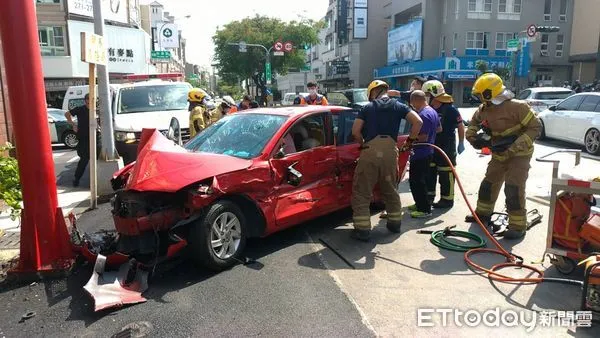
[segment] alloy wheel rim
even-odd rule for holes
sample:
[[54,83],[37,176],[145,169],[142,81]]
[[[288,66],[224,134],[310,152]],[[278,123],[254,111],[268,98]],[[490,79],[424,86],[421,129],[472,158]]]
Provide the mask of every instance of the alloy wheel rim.
[[70,134],[65,137],[65,144],[70,147],[76,147],[78,143],[78,141],[76,135],[72,134]]
[[596,130],[591,130],[588,134],[586,138],[586,150],[591,153],[593,153],[597,152],[600,147],[600,132]]
[[237,216],[230,212],[224,212],[219,215],[212,224],[211,229],[210,243],[213,254],[220,259],[227,259],[235,255],[239,247],[241,239],[241,225]]

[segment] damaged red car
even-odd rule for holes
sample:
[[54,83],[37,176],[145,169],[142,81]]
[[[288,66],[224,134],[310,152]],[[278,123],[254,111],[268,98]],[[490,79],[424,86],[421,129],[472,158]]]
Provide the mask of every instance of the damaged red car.
[[[310,106],[300,107],[256,109],[227,116],[212,125],[182,147],[155,130],[145,130],[142,135],[136,161],[115,174],[112,181],[116,193],[112,203],[112,211],[118,236],[116,250],[121,253],[151,265],[171,256],[186,245],[194,258],[209,269],[222,270],[238,262],[247,238],[264,236],[350,206],[353,175],[360,150],[357,143],[352,140],[351,128],[358,111],[343,107]],[[404,175],[408,153],[401,153],[399,160],[399,178]],[[397,143],[402,144],[407,137],[408,123],[403,121]]]

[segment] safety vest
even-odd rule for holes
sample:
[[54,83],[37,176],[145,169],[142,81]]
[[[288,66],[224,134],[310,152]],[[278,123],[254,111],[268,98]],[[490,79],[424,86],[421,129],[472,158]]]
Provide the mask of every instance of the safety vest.
[[311,99],[310,95],[309,95],[305,97],[304,98],[305,103],[309,105],[322,105],[324,96],[323,95],[317,94],[317,96],[314,100],[312,99]]

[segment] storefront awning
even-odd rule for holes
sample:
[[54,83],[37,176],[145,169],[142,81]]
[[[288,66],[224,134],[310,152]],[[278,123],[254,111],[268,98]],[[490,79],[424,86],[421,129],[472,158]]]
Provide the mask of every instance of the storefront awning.
[[[425,76],[432,75],[445,78],[449,80],[462,80],[461,75],[465,79],[472,79],[477,73],[476,65],[478,61],[483,61],[488,63],[488,69],[492,69],[496,67],[504,68],[509,66],[510,62],[510,57],[506,56],[463,56],[459,57],[444,57],[401,64],[377,68],[373,70],[373,77],[379,79],[414,76],[416,75]],[[454,79],[446,77],[446,73],[454,74]]]

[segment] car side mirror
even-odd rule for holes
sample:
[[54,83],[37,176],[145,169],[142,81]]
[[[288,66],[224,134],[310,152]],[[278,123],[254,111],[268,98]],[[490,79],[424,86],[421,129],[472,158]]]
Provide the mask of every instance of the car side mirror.
[[287,183],[291,185],[296,187],[299,186],[302,180],[302,175],[299,171],[292,167],[298,163],[296,162],[288,167],[287,170]]
[[557,110],[557,106],[555,105],[552,106],[551,105],[548,109],[552,111],[556,111]]
[[179,122],[177,118],[173,117],[171,120],[168,131],[166,137],[170,140],[171,140],[181,146],[182,145],[181,130]]

